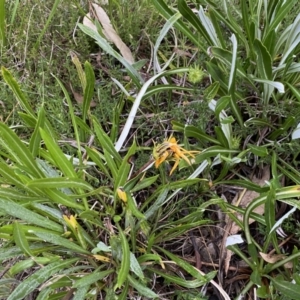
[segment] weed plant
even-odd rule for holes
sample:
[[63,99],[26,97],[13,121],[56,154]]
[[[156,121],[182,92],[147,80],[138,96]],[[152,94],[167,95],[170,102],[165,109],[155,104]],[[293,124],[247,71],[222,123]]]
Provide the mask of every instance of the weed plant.
[[[234,1],[204,1],[195,3],[154,0],[108,1],[106,8],[118,33],[133,50],[136,59],[149,59],[148,71],[129,64],[101,34],[76,21],[86,13],[88,3],[56,1],[44,3],[6,3],[9,14],[0,11],[1,72],[3,81],[0,90],[2,112],[0,126],[0,217],[1,259],[0,297],[10,300],[29,299],[206,299],[213,293],[225,299],[240,299],[246,296],[259,299],[299,299],[299,241],[296,218],[300,193],[297,134],[300,70],[299,64],[300,18],[298,1]],[[227,276],[236,286],[231,290],[222,276],[222,253],[226,248],[217,229],[222,226],[221,212],[238,224],[243,235],[235,237],[241,244],[231,241],[227,247],[234,253],[236,262],[243,261],[246,271],[238,282]],[[220,248],[220,261],[199,259],[199,238]],[[238,207],[232,200],[232,188],[237,186],[258,193],[245,207]],[[261,186],[248,179],[248,170],[256,174],[264,166],[269,166],[270,177]],[[286,236],[293,229],[297,233],[282,240],[277,230],[280,226]],[[254,209],[263,205],[263,214],[254,213]],[[154,44],[151,50],[145,39]],[[6,4],[0,0],[0,9]],[[257,225],[250,225],[252,218]]]

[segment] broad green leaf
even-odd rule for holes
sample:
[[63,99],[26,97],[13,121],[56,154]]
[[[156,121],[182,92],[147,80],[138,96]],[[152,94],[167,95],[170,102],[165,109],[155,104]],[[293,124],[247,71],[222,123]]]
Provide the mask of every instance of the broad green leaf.
[[[216,31],[215,24],[217,24],[217,22],[215,22],[213,23],[209,17],[207,17],[211,15],[205,13],[202,6],[200,4],[200,8],[198,12],[198,15],[205,30],[205,34],[208,35],[209,39],[206,38],[210,46],[211,45],[212,45],[220,47],[224,47],[224,43],[221,43],[220,40],[220,36],[218,36],[217,32],[220,34],[222,33],[218,30],[219,28],[219,26],[217,26],[217,30]],[[212,14],[216,19],[216,17],[212,12]]]
[[33,180],[28,182],[27,186],[31,187],[35,187],[41,189],[47,188],[48,189],[72,188],[77,188],[86,190],[91,191],[93,190],[93,187],[90,185],[84,180],[77,178],[59,177],[55,178],[51,177],[53,178],[45,178]]
[[300,299],[300,286],[297,284],[280,279],[275,278],[268,276],[268,277],[271,281],[276,289],[284,295],[284,296],[290,298],[288,299],[293,299],[297,300]]
[[10,155],[12,155],[14,160],[22,166],[25,166],[32,175],[37,178],[44,177],[43,173],[38,167],[31,153],[28,148],[24,145],[17,135],[6,125],[4,123],[0,123],[0,144],[8,151]]
[[146,286],[145,287],[144,283],[135,279],[130,275],[128,273],[128,280],[131,286],[137,290],[141,296],[142,296],[153,299],[159,298],[159,296],[154,292]]
[[54,222],[45,217],[38,214],[28,209],[27,209],[20,205],[9,200],[3,199],[0,198],[0,209],[5,212],[5,213],[21,220],[25,221],[29,224],[33,224],[49,229],[62,233],[63,231],[62,225]]
[[[163,204],[164,203],[169,191],[168,187],[164,187],[157,198],[154,203],[152,203],[145,213],[145,217],[147,220],[153,216],[160,208]],[[142,208],[143,210],[143,207]]]
[[129,245],[127,239],[125,235],[119,226],[118,225],[119,231],[119,235],[121,243],[122,257],[120,269],[118,270],[118,274],[116,288],[121,288],[124,283],[128,278],[130,275],[129,276],[130,262],[130,252]]
[[[14,188],[10,187],[0,187],[0,197],[6,198],[15,202],[15,201],[32,202],[39,200],[41,200],[41,196],[37,196],[32,194],[29,195],[24,193],[21,193]],[[0,167],[1,169],[1,165],[0,163]]]
[[49,136],[49,134],[45,132],[42,128],[40,128],[40,132],[42,137],[51,156],[55,162],[56,166],[61,170],[66,177],[70,177],[72,178],[77,177],[76,174],[75,170],[71,162],[67,159],[65,155],[57,144],[57,143],[53,138]]
[[184,125],[178,122],[174,121],[172,121],[172,128],[174,131],[178,131],[184,133],[185,136],[188,137],[193,137],[197,139],[201,142],[203,140],[205,140],[214,144],[220,144],[220,142],[206,133],[200,129],[192,125]]
[[245,127],[248,127],[252,125],[255,126],[259,126],[264,127],[266,126],[271,128],[275,130],[276,129],[269,120],[267,120],[259,118],[251,118],[247,120],[244,124]]
[[106,277],[110,274],[114,272],[114,270],[112,267],[111,269],[104,271],[95,271],[88,275],[84,276],[77,280],[75,282],[73,285],[74,288],[80,289],[86,286],[89,286],[94,283],[101,280]]
[[227,149],[229,148],[229,144],[228,140],[223,131],[219,126],[215,126],[215,128],[214,128],[217,138],[217,139],[223,147],[227,148]]
[[144,280],[144,275],[141,267],[137,259],[133,253],[131,251],[130,254],[130,270],[134,273],[135,273],[136,277],[137,275],[139,279]]
[[85,73],[86,81],[87,82],[86,87],[84,91],[84,97],[82,111],[82,117],[84,121],[86,120],[88,113],[90,109],[90,105],[94,94],[95,78],[95,75],[92,67],[90,63],[86,61],[84,65],[85,69]]
[[[145,190],[146,189],[154,183],[155,183],[159,176],[160,175],[158,175],[147,178],[144,178],[140,181],[131,189],[130,190],[132,193],[137,192],[141,190]],[[125,184],[124,189],[126,189],[126,185]],[[0,190],[0,196],[1,194],[1,188]]]
[[[221,122],[222,118],[223,118],[227,116],[224,110],[227,109],[230,103],[230,96],[224,96],[217,100],[216,102],[214,110],[215,114]],[[212,103],[212,102],[213,101],[209,102]]]
[[[89,287],[90,286],[86,285],[82,287],[76,291],[74,296],[73,296],[72,300],[85,300],[88,293]],[[38,298],[37,300],[39,300]]]
[[20,225],[18,221],[16,221],[14,222],[13,231],[13,235],[14,241],[18,247],[22,250],[24,254],[31,257],[32,256],[33,256],[32,252],[29,247],[29,244],[27,240],[24,232],[22,227],[24,226]]
[[46,241],[52,244],[61,246],[65,248],[66,250],[70,250],[76,253],[88,254],[89,256],[90,252],[84,249],[76,243],[64,238],[57,234],[47,233],[46,232],[42,233],[39,232],[34,230],[31,230],[31,233],[35,235],[41,239],[41,240]]
[[111,155],[116,162],[117,166],[118,166],[122,163],[122,159],[119,153],[116,151],[113,143],[109,137],[104,131],[96,118],[97,117],[92,116],[93,124],[96,136],[97,136],[98,141],[104,150],[110,155]]
[[214,99],[217,94],[220,87],[220,83],[217,81],[215,82],[214,82],[206,88],[203,92],[203,96],[206,101],[210,101],[210,100]]
[[32,258],[20,261],[14,264],[9,270],[9,274],[12,276],[13,276],[19,273],[36,265],[45,265],[49,263],[59,259],[57,256],[57,259],[54,257],[50,259],[51,258],[41,257],[34,257],[34,259]]
[[256,39],[254,41],[254,48],[256,52],[257,56],[257,64],[259,76],[259,78],[264,79],[272,80],[272,61],[271,56],[267,49],[262,43],[260,40]]
[[285,91],[284,85],[281,82],[268,80],[265,79],[253,78],[254,81],[262,83],[269,85],[269,86],[277,89],[279,93],[284,93]]
[[138,208],[134,198],[132,197],[130,192],[127,192],[126,194],[127,200],[127,204],[126,202],[127,208],[127,210],[131,210],[130,211],[136,218],[141,219],[145,219],[145,217],[140,211]]
[[247,146],[253,154],[254,154],[260,157],[264,157],[268,155],[269,155],[267,148],[263,146],[258,146],[250,144],[247,145]]
[[37,271],[28,277],[19,284],[10,295],[7,300],[22,300],[39,286],[44,283],[53,275],[74,263],[79,259],[77,258],[73,258],[71,259],[57,261],[46,266]]
[[127,152],[125,156],[122,160],[122,162],[117,172],[118,173],[116,178],[115,179],[115,191],[118,187],[122,187],[126,182],[128,178],[129,173],[131,166],[128,161],[129,161],[130,157],[134,155],[136,151],[136,145],[135,140],[134,142],[130,148]]
[[204,150],[203,152],[196,156],[196,163],[199,163],[207,159],[207,158],[214,157],[220,154],[221,155],[225,155],[235,154],[239,152],[240,151],[223,148],[219,146],[213,146]]

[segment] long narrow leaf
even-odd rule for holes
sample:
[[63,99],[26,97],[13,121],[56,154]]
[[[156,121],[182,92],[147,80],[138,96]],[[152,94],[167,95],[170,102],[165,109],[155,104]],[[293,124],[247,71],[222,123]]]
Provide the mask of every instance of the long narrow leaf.
[[46,282],[51,276],[55,274],[60,270],[61,270],[74,263],[79,259],[77,258],[73,258],[67,260],[57,261],[46,266],[37,271],[21,282],[10,295],[7,299],[8,300],[21,300],[23,299],[33,291],[40,285]]
[[5,212],[5,213],[21,220],[25,221],[30,224],[34,224],[42,227],[56,231],[61,233],[63,230],[62,225],[54,222],[45,217],[38,214],[12,201],[0,198],[0,204],[1,210]]

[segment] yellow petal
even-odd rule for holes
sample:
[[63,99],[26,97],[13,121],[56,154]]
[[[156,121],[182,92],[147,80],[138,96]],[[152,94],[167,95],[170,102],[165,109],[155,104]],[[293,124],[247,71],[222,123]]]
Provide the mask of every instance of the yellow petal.
[[117,190],[118,197],[124,202],[126,203],[127,201],[127,197],[126,193],[122,187],[119,187]]

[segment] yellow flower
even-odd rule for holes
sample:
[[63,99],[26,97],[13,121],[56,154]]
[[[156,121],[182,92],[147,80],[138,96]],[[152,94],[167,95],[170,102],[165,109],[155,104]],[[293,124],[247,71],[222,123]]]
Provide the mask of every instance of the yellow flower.
[[170,176],[171,175],[179,164],[180,160],[183,159],[191,166],[191,162],[188,157],[189,156],[193,158],[196,157],[192,154],[195,153],[199,153],[199,151],[190,151],[186,150],[179,145],[174,137],[171,135],[169,139],[165,140],[162,144],[156,145],[158,146],[155,145],[153,152],[153,157],[155,161],[155,167],[157,168],[165,161],[175,161],[175,162],[170,172]]

